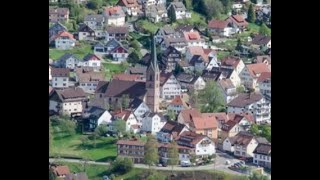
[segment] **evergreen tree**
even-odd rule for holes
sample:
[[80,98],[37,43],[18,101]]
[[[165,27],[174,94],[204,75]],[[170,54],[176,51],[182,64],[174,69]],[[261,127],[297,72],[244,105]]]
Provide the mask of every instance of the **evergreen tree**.
[[247,18],[248,22],[255,23],[256,19],[256,16],[255,11],[253,5],[254,4],[250,4],[247,15]]
[[271,34],[271,30],[264,24],[266,23],[262,23],[262,24],[259,29],[259,33],[266,36],[270,36]]

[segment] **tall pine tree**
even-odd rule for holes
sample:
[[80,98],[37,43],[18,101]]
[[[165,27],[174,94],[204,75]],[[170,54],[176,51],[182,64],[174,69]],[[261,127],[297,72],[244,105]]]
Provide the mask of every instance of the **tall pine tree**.
[[255,11],[253,5],[254,4],[250,4],[247,15],[247,20],[252,23],[255,23],[256,19],[256,16]]

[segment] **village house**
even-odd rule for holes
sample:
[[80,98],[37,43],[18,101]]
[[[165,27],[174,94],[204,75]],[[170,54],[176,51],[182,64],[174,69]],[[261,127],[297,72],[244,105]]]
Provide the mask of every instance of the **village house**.
[[149,112],[150,112],[150,108],[147,106],[145,102],[144,103],[141,99],[135,98],[130,102],[129,107],[133,112],[137,120],[138,125],[140,126],[142,125],[142,121],[144,117],[144,115]]
[[161,69],[165,70],[167,72],[171,72],[175,70],[177,62],[180,61],[181,61],[182,55],[177,49],[171,46],[170,46],[162,53],[162,57],[160,67],[162,67]]
[[160,72],[160,98],[164,99],[165,100],[170,100],[174,98],[176,96],[181,96],[181,86],[175,77],[172,73],[166,73],[162,72],[161,74]]
[[246,65],[244,69],[242,70],[240,74],[241,82],[246,88],[251,88],[255,89],[257,86],[257,81],[261,74],[267,72],[271,72],[271,71],[265,63],[257,63],[255,64],[250,64]]
[[259,49],[263,51],[267,51],[266,50],[271,48],[271,37],[269,36],[260,35],[256,35],[252,40],[252,47],[257,48],[255,49]]
[[270,70],[271,72],[271,56],[267,55],[264,55],[260,56],[256,56],[256,58],[251,62],[254,63],[259,63],[257,64],[261,63],[265,63],[268,67]]
[[114,122],[118,120],[122,120],[125,121],[126,127],[126,131],[130,131],[134,133],[137,133],[139,129],[139,126],[136,118],[133,112],[128,110],[120,110],[113,113],[112,114],[113,117],[115,121]]
[[100,71],[101,69],[101,58],[93,54],[89,54],[91,53],[87,54],[79,64],[82,67],[88,68],[93,68],[94,71]]
[[193,90],[198,91],[204,89],[206,85],[206,83],[202,77],[201,76],[197,76],[190,74],[185,73],[181,73],[177,75],[177,79],[179,82],[181,86],[181,90],[184,91],[188,91]]
[[194,71],[195,70],[196,70],[200,72],[205,69],[207,70],[211,70],[214,67],[219,67],[218,61],[216,56],[216,52],[214,50],[210,49],[206,49],[201,46],[190,46],[186,48],[185,59],[187,61],[188,61],[191,67],[188,68]]
[[64,31],[60,32],[54,37],[51,39],[53,40],[55,44],[55,48],[61,50],[65,50],[72,49],[75,45],[76,40],[74,39],[73,35],[68,32]]
[[99,125],[104,124],[110,124],[112,119],[111,113],[103,108],[98,107],[94,106],[91,106],[87,108],[89,109],[85,109],[83,114],[82,117],[82,131],[85,132],[93,132]]
[[175,139],[179,136],[185,131],[189,131],[187,127],[183,124],[179,123],[178,122],[169,120],[166,123],[157,134],[157,138],[159,142],[166,143],[168,143]]
[[163,41],[161,41],[161,50],[165,51],[169,46],[171,46],[175,48],[182,53],[185,53],[185,50],[188,45],[188,44],[184,36],[179,33],[175,33],[171,35],[164,36]]
[[104,74],[101,72],[97,72],[93,71],[93,68],[77,68],[75,78],[77,83],[78,81],[79,85],[78,87],[83,89],[83,91],[90,94],[94,94],[95,91],[98,85],[99,81],[103,81],[105,78],[104,79]]
[[119,74],[114,74],[112,77],[112,79],[127,81],[136,81],[145,82],[145,80],[142,76],[141,78],[141,75],[135,74],[129,74],[121,73]]
[[156,133],[160,131],[163,126],[164,126],[167,121],[164,117],[162,113],[158,113],[148,112],[147,114],[146,112],[144,119],[143,117],[141,131],[144,132],[149,132],[154,135],[156,135]]
[[248,22],[246,22],[246,20],[240,15],[232,15],[225,20],[228,21],[233,28],[235,28],[235,31],[238,33],[243,32],[246,28],[248,26]]
[[69,87],[69,78],[70,70],[66,68],[51,68],[52,83],[51,83],[53,88],[65,88]]
[[51,166],[52,169],[54,173],[58,178],[62,178],[66,177],[67,174],[70,174],[70,171],[68,166]]
[[126,60],[129,54],[128,50],[118,41],[115,39],[111,39],[113,40],[108,41],[105,45],[99,42],[94,47],[94,54],[101,56],[105,56],[109,59],[111,55],[112,60],[115,61],[121,62]]
[[214,80],[212,81],[217,81],[223,79],[230,79],[232,83],[235,87],[237,87],[241,85],[241,80],[237,73],[236,72],[233,68],[225,67],[214,67],[210,70],[212,71],[204,71],[202,77],[207,81]]
[[217,131],[217,122],[215,116],[211,113],[200,113],[200,111],[194,108],[190,109],[188,109],[182,110],[178,116],[178,122],[184,124],[192,131],[196,132],[196,133],[205,135],[214,140],[216,140],[218,136]]
[[128,67],[126,71],[124,72],[131,75],[138,75],[141,77],[138,79],[141,79],[141,81],[146,81],[146,73],[147,67],[145,66],[140,66],[136,65],[135,67]]
[[159,28],[155,34],[155,38],[157,43],[159,44],[160,43],[164,40],[165,36],[174,35],[176,33],[174,29],[170,26],[169,25],[165,25],[165,26]]
[[58,59],[55,63],[56,66],[62,68],[67,68],[71,70],[73,70],[77,67],[80,60],[80,59],[73,54],[67,53],[65,54]]
[[183,34],[185,32],[189,33],[192,32],[196,32],[200,33],[200,32],[197,28],[196,26],[188,24],[180,24],[182,25],[178,25],[175,29],[175,31],[180,33]]
[[183,32],[184,37],[186,40],[188,46],[200,46],[204,48],[207,48],[207,46],[204,39],[202,38],[201,37],[198,31],[193,31],[195,32]]
[[236,97],[237,97],[237,92],[236,87],[235,87],[230,79],[220,79],[222,80],[218,80],[218,86],[220,87],[221,91],[224,96],[225,103],[228,103]]
[[265,123],[271,123],[271,101],[270,101],[265,98],[260,94],[256,93],[241,93],[235,98],[230,102],[227,105],[227,112],[238,113],[244,113],[248,112],[253,114],[255,118],[255,122],[258,124]]
[[117,39],[115,40],[120,41],[126,40],[126,39],[128,36],[129,30],[128,32],[128,27],[126,26],[110,26],[106,27],[106,35],[105,39],[106,41],[104,42],[107,42],[113,39]]
[[67,89],[58,90],[54,90],[54,91],[49,98],[49,110],[59,114],[62,115],[67,115],[71,116],[76,115],[81,115],[83,110],[84,102],[87,98],[84,92],[81,88],[65,88]]
[[167,111],[171,111],[170,110],[174,112],[175,114],[179,114],[182,110],[191,108],[191,106],[183,100],[180,96],[176,96],[169,104],[167,107]]
[[260,93],[266,97],[267,99],[266,95],[267,96],[271,98],[271,72],[262,72],[260,76],[258,77],[257,81],[257,85],[258,85],[257,89],[259,89]]
[[79,26],[78,33],[78,38],[79,40],[90,41],[94,41],[96,39],[96,35],[95,31],[88,26],[89,25],[84,24],[80,24]]
[[132,162],[137,163],[143,163],[144,159],[144,149],[145,143],[141,141],[135,139],[133,140],[118,140],[116,144],[117,144],[117,156],[120,157],[126,157],[132,159]]
[[265,167],[271,169],[271,144],[269,144],[259,143],[258,145],[253,152],[254,156],[253,157],[253,163],[259,166]]
[[122,7],[123,7],[124,11],[130,16],[138,16],[141,12],[140,7],[142,7],[138,4],[137,0],[119,0],[117,4],[118,5]]
[[91,28],[91,29],[95,31],[98,30],[103,30],[103,25],[104,27],[105,20],[104,16],[99,14],[100,15],[96,15],[90,14],[84,17],[84,24],[85,24]]
[[174,11],[175,16],[177,20],[180,19],[191,18],[191,13],[186,11],[186,8],[183,3],[179,1],[174,1],[176,2],[171,2],[167,8],[168,13],[170,11]]
[[65,31],[68,31],[66,27],[60,23],[58,22],[56,23],[49,28],[49,45],[50,47],[54,47],[55,45],[55,39],[58,34]]
[[63,8],[49,7],[49,22],[53,23],[60,22],[68,22],[69,18],[69,9],[67,8]]
[[[241,59],[237,57],[232,56],[228,56],[226,57],[221,59],[220,64],[221,67],[230,68],[234,69],[235,72],[239,77],[242,71],[245,67],[245,65],[242,59]],[[237,79],[237,83],[234,83],[238,85],[241,83],[241,79]]]
[[229,22],[225,20],[212,20],[208,22],[208,27],[209,31],[215,35],[226,37],[229,37],[236,33],[236,29],[233,28],[229,26]]
[[106,20],[106,25],[117,26],[124,26],[125,24],[125,14],[121,7],[120,6],[117,6],[113,7],[106,7],[104,10],[103,14]]
[[168,17],[167,11],[165,5],[166,4],[159,4],[157,5],[151,5],[146,7],[145,12],[145,16],[152,22],[157,23],[163,21],[167,21]]

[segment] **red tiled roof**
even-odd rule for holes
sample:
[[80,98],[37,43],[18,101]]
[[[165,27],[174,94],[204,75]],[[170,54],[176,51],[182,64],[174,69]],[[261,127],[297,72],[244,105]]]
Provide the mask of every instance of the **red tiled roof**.
[[68,32],[64,31],[62,31],[53,39],[56,39],[60,37],[66,37],[72,40],[75,40],[73,36],[73,35]]
[[217,29],[223,29],[227,27],[228,23],[228,21],[222,20],[211,20],[210,22],[209,20],[208,27],[208,28]]
[[173,105],[183,105],[183,102],[180,96],[176,96],[171,102],[170,104]]
[[184,32],[184,36],[187,41],[194,40],[200,40],[200,35],[197,31],[195,32]]
[[229,56],[226,57],[221,60],[221,65],[224,66],[233,66],[231,67],[236,68],[241,60],[240,59],[240,58],[233,57]]
[[112,15],[118,13],[119,10],[120,12],[121,8],[120,6],[114,6],[116,7],[111,7],[107,8],[109,7],[105,8],[105,11],[110,15]]
[[184,120],[184,123],[190,123],[192,122],[191,117],[194,118],[201,118],[201,113],[199,112],[200,111],[194,108],[190,109],[186,109],[181,111],[180,113]]
[[121,80],[126,81],[139,81],[141,77],[140,75],[132,74],[128,74],[120,73],[122,74],[117,74],[113,75],[113,79]]
[[260,76],[258,75],[264,72],[271,72],[267,65],[264,63],[259,63],[255,64],[251,64],[247,65],[247,68],[249,72],[252,77],[255,77]]
[[70,170],[69,170],[68,166],[58,166],[54,168],[54,172],[58,175],[56,176],[62,176],[68,174],[70,174]]
[[272,78],[271,77],[271,72],[262,72],[260,76],[258,77],[257,81],[260,82],[264,81],[264,80]]
[[122,145],[129,145],[140,146],[144,146],[145,144],[146,143],[136,140],[118,140],[116,144],[119,145],[117,144]]

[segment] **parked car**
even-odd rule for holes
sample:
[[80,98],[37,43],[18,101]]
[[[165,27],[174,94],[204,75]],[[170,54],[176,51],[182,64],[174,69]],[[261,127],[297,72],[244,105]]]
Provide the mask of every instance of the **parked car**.
[[167,167],[168,166],[167,163],[162,163],[162,164],[163,167]]
[[191,166],[191,162],[189,161],[181,161],[181,163],[180,163],[182,167],[190,167]]

